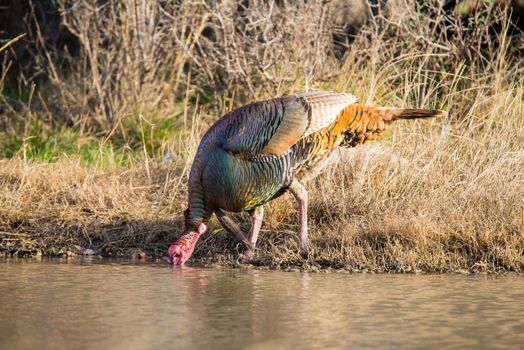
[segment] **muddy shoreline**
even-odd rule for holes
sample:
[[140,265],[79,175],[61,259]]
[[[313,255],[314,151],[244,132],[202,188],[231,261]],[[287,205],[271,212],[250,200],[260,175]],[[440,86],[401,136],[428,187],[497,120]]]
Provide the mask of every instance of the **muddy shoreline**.
[[[408,267],[399,269],[379,270],[366,267],[360,267],[355,264],[341,264],[312,258],[304,259],[300,258],[296,260],[283,262],[278,259],[263,259],[256,257],[251,263],[241,263],[241,256],[230,252],[219,256],[207,257],[197,253],[185,266],[192,267],[222,269],[243,269],[266,270],[290,272],[364,274],[446,274],[469,275],[522,275],[522,273],[502,268],[486,269],[480,269],[476,268],[435,271],[425,271]],[[133,263],[152,263],[169,266],[162,258],[167,250],[157,250],[134,248],[120,250],[116,253],[105,251],[97,251],[90,248],[85,249],[79,246],[57,248],[59,247],[54,247],[47,250],[35,249],[28,249],[21,246],[7,250],[0,244],[0,258],[13,260],[20,259],[38,261],[55,261],[66,262],[89,261]]]

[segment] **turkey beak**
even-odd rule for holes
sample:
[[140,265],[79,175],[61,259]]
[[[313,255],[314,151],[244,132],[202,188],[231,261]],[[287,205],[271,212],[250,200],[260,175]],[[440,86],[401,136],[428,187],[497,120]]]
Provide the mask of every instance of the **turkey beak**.
[[161,258],[169,264],[173,264],[173,260],[172,257],[168,256],[165,256]]

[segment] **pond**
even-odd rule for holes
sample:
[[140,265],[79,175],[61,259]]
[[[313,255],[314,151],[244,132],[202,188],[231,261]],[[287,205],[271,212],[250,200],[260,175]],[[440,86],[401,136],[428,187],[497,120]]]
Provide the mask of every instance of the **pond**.
[[524,278],[520,276],[497,276],[328,274],[235,269],[215,269],[191,267],[174,268],[158,263],[141,263],[101,260],[71,261],[0,259],[0,349],[185,349],[242,349],[415,348],[425,347],[468,348],[521,347],[524,342]]

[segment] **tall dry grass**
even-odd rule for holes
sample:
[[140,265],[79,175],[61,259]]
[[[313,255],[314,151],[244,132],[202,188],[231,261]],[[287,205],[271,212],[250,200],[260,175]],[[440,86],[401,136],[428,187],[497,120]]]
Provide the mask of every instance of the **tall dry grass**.
[[[277,3],[264,1],[240,2],[226,0],[214,2],[198,1],[136,1],[132,0],[99,2],[88,0],[75,1],[59,0],[58,5],[63,17],[63,24],[78,40],[81,52],[73,57],[68,50],[56,50],[47,45],[37,26],[34,36],[41,70],[46,72],[57,94],[56,103],[65,111],[74,113],[71,117],[74,121],[83,116],[105,128],[111,127],[131,113],[144,110],[165,112],[171,111],[187,88],[195,89],[204,97],[210,96],[222,102],[227,98],[253,99],[280,94],[286,89],[284,85],[292,84],[306,77],[309,82],[316,77],[332,74],[337,64],[333,51],[330,34],[334,25],[331,19],[330,5],[319,0],[304,2],[281,1]],[[59,65],[65,66],[69,69],[61,69]]]
[[[277,94],[312,89],[328,89],[353,93],[369,104],[448,109],[449,117],[423,122],[398,122],[379,142],[340,152],[341,165],[328,169],[309,185],[311,255],[305,262],[298,255],[297,241],[298,219],[293,199],[287,195],[269,203],[256,257],[256,264],[345,267],[350,270],[411,272],[486,271],[522,271],[524,267],[524,93],[522,43],[504,12],[494,6],[480,9],[470,17],[455,16],[437,5],[418,11],[414,2],[390,1],[386,6],[369,12],[369,21],[352,41],[341,61],[337,61],[330,30],[330,6],[314,1],[287,11],[291,3],[261,3],[255,8],[228,8],[229,2],[184,9],[189,2],[173,5],[172,13],[156,3],[124,1],[98,8],[85,0],[65,8],[65,23],[80,36],[84,52],[77,73],[50,76],[65,104],[81,107],[77,118],[93,118],[114,129],[123,127],[118,121],[138,114],[144,124],[152,113],[170,114],[174,104],[183,111],[178,117],[188,121],[183,137],[164,141],[162,148],[174,150],[174,161],[165,165],[146,150],[145,140],[143,156],[129,167],[84,166],[66,156],[52,165],[18,158],[0,161],[0,233],[2,248],[8,251],[81,252],[88,247],[107,254],[129,254],[138,249],[158,257],[182,230],[182,211],[185,207],[188,170],[201,133],[223,112],[239,105],[241,101],[271,97]],[[234,264],[243,248],[214,222],[215,230],[200,241],[193,259]],[[211,104],[201,101],[206,91],[219,91]],[[239,215],[243,227],[248,230],[248,220]]]

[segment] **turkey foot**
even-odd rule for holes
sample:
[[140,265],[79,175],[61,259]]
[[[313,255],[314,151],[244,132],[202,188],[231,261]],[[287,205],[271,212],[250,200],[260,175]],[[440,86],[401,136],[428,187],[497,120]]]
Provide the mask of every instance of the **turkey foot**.
[[299,245],[300,253],[303,258],[307,259],[308,255],[308,228],[307,217],[308,195],[307,191],[305,188],[298,180],[294,179],[289,187],[290,192],[293,194],[299,205],[300,215],[300,232]]
[[[262,205],[249,212],[251,217],[252,225],[248,239],[251,244],[255,249],[258,237],[263,219],[264,213],[264,209]],[[243,263],[248,263],[252,260],[254,255],[254,251],[248,247],[248,249],[243,255],[243,260],[242,258]]]

